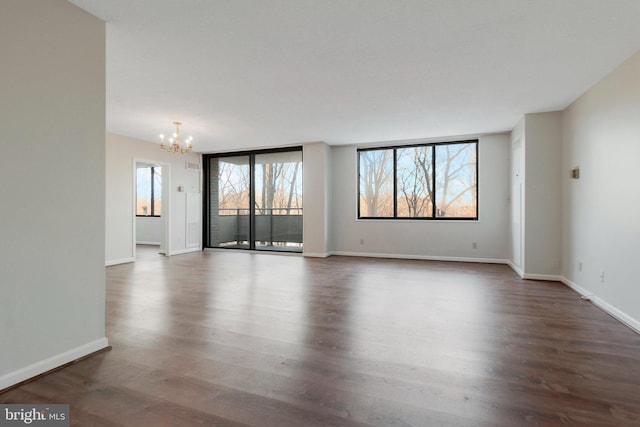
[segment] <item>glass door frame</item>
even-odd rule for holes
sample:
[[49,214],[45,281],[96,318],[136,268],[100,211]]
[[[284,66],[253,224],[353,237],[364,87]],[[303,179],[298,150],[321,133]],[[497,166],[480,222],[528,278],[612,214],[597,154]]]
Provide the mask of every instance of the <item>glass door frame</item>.
[[[203,209],[202,213],[203,217],[203,248],[230,249],[285,252],[277,249],[272,249],[256,248],[256,213],[256,187],[255,174],[256,156],[264,154],[295,152],[300,152],[301,164],[304,170],[303,153],[303,146],[293,146],[262,150],[237,151],[231,152],[203,154]],[[221,159],[227,157],[240,157],[243,156],[249,156],[249,221],[249,243],[248,247],[225,248],[224,246],[212,246],[210,242],[211,232],[211,192],[210,161],[213,159]]]

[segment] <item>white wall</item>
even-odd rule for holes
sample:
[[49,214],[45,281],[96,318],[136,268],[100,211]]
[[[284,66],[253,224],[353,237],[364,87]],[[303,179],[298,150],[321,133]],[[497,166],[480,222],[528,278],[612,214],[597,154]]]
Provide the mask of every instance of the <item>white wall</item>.
[[135,220],[136,222],[136,244],[160,245],[163,238],[163,222],[161,217],[151,217],[137,216]]
[[521,274],[524,274],[523,266],[524,260],[524,227],[525,165],[524,151],[525,137],[525,122],[523,117],[516,125],[511,133],[511,165],[510,182],[511,190],[510,194],[511,214],[510,213],[511,222],[509,252],[509,259],[513,268]]
[[330,255],[330,234],[331,226],[330,222],[331,210],[331,147],[322,142],[305,144],[303,148],[303,203],[304,209],[303,222],[303,251],[305,256],[323,257]]
[[104,205],[105,75],[105,23],[63,0],[3,0],[0,16],[0,130],[0,193],[2,216],[0,226],[0,390],[109,345],[105,335]]
[[525,132],[524,145],[525,176],[524,183],[524,258],[523,269],[525,277],[557,279],[560,273],[561,253],[561,223],[562,201],[561,170],[562,144],[562,112],[549,112],[547,113],[526,114],[524,118],[524,128]]
[[[134,209],[135,161],[140,161],[169,166],[169,168],[163,168],[163,186],[168,186],[170,211],[169,218],[169,254],[173,255],[201,249],[186,247],[186,193],[201,193],[200,178],[200,170],[186,169],[186,162],[200,164],[200,155],[194,153],[174,154],[161,150],[159,144],[139,140],[119,135],[108,133],[106,139],[106,265],[133,261],[134,253]],[[177,192],[178,186],[184,186],[184,192]]]
[[[503,262],[508,258],[509,214],[509,192],[510,138],[508,134],[480,136],[479,140],[479,221],[371,220],[357,220],[357,146],[332,146],[333,183],[332,226],[333,252],[338,254],[443,259],[460,259]],[[472,242],[477,242],[478,248],[472,249]],[[470,139],[466,136],[460,139]],[[362,238],[365,244],[360,244]]]
[[107,265],[134,261],[134,250],[132,239],[134,234],[133,213],[133,166],[133,146],[124,139],[108,133],[106,139],[106,233],[105,258]]
[[[596,85],[564,111],[564,137],[561,184],[564,191],[563,198],[562,273],[568,283],[583,293],[592,294],[595,302],[607,308],[640,331],[640,287],[638,283],[638,242],[640,238],[640,223],[637,216],[640,211],[640,191],[636,177],[640,155],[640,52],[638,52]],[[569,171],[576,166],[580,166],[580,179],[569,179]],[[605,272],[604,283],[600,278],[601,271]],[[582,272],[578,267],[582,262]]]

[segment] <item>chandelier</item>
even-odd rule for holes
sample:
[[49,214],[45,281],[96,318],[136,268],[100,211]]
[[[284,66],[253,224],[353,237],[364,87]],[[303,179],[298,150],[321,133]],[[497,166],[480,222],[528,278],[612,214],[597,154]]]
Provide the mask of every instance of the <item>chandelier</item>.
[[181,142],[181,138],[179,132],[179,127],[183,124],[179,121],[174,121],[173,123],[176,127],[175,131],[169,139],[169,144],[167,145],[164,144],[164,136],[162,133],[160,136],[161,144],[161,148],[169,152],[174,153],[180,152],[182,154],[189,153],[192,149],[192,145],[193,137],[189,136],[186,140],[183,147]]

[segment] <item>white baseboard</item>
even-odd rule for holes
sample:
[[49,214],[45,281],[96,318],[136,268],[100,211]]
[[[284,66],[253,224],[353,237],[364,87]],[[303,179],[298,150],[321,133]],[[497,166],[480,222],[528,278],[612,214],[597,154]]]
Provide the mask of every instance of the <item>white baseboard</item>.
[[196,252],[200,252],[203,250],[199,247],[193,247],[195,248],[190,248],[182,249],[174,251],[171,251],[167,254],[170,256],[183,254]]
[[521,277],[525,279],[539,280],[558,281],[564,284],[586,299],[590,301],[599,308],[616,319],[631,329],[640,334],[640,321],[635,319],[608,303],[604,300],[596,295],[561,275],[548,275],[526,274],[517,266],[511,262],[508,262],[509,266]]
[[303,252],[303,256],[305,257],[322,258],[326,258],[332,255],[332,253],[330,252],[323,253]]
[[530,274],[524,273],[521,277],[528,280],[554,281],[562,282],[562,276],[558,275],[536,274]]
[[525,273],[524,272],[521,268],[516,265],[511,261],[508,261],[508,265],[522,278],[524,278]]
[[120,264],[131,263],[135,261],[133,257],[127,257],[129,258],[125,258],[110,260],[105,261],[105,266],[111,266]]
[[426,255],[400,254],[385,254],[377,253],[349,252],[337,251],[330,254],[332,255],[362,257],[384,258],[399,259],[426,260],[435,261],[467,262],[474,263],[508,264],[510,261],[503,259],[481,258],[459,257],[432,256]]
[[15,371],[0,376],[0,390],[2,390],[32,378],[68,363],[105,348],[109,346],[107,338],[105,337],[64,352]]
[[582,287],[571,281],[565,277],[561,277],[561,281],[566,285],[582,296],[591,301],[595,305],[640,335],[640,321],[628,315],[594,294]]
[[562,277],[562,282],[573,290],[581,295],[591,299],[594,295],[588,291],[565,277]]
[[529,280],[553,281],[562,282],[563,277],[560,275],[538,274],[534,274],[526,273],[519,267],[511,261],[506,262],[521,278]]

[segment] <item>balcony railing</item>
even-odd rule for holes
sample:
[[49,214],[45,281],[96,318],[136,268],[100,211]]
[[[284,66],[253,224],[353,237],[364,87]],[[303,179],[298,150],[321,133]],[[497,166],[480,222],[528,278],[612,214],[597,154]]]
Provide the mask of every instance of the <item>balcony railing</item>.
[[[301,248],[303,239],[303,208],[257,208],[255,212],[255,235],[256,247],[272,246],[278,247]],[[224,208],[218,210],[218,216],[212,219],[217,246],[248,246],[250,238],[249,233],[249,225],[250,209],[244,208]]]

